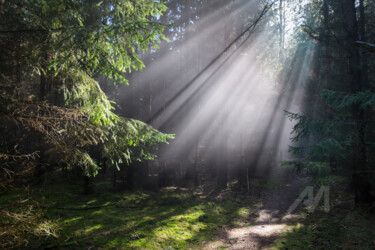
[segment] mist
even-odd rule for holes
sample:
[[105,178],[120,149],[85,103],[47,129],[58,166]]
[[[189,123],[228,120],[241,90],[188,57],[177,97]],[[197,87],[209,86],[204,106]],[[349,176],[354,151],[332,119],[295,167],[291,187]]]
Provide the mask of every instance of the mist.
[[[167,32],[168,42],[163,42],[158,50],[142,55],[146,68],[142,71],[130,75],[130,86],[122,87],[117,95],[124,116],[128,116],[143,120],[161,131],[175,134],[176,138],[170,144],[159,149],[157,167],[177,172],[180,176],[193,175],[200,170],[214,174],[225,172],[232,178],[247,176],[254,177],[276,175],[280,172],[279,163],[294,158],[289,152],[290,134],[293,125],[284,114],[285,110],[298,112],[303,110],[305,84],[312,57],[313,45],[294,54],[294,59],[289,60],[289,65],[281,65],[291,69],[288,73],[280,72],[281,64],[287,61],[280,57],[279,45],[278,26],[274,19],[273,4],[260,1],[236,1],[220,3],[215,1],[190,6],[174,1],[168,3],[170,10],[159,21],[174,19],[173,25]],[[294,23],[289,23],[289,33],[293,28]]]

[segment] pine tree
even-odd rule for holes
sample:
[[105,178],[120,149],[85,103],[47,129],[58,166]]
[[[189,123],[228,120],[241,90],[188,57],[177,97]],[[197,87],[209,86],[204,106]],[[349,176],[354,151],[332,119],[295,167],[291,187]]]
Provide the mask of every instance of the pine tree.
[[[161,39],[165,39],[163,33],[165,25],[152,21],[152,17],[161,16],[167,7],[162,3],[148,0],[136,1],[73,1],[63,0],[45,1],[33,0],[31,1],[8,1],[1,5],[1,20],[0,33],[2,44],[1,76],[0,85],[2,98],[0,102],[3,124],[1,160],[3,173],[16,173],[15,165],[30,165],[30,159],[39,159],[35,164],[40,165],[52,164],[62,166],[81,167],[85,176],[95,176],[100,168],[92,152],[92,147],[99,149],[100,157],[109,159],[112,165],[118,167],[120,163],[155,158],[150,149],[174,136],[158,132],[143,122],[117,116],[114,112],[113,104],[102,90],[97,80],[97,76],[104,75],[116,82],[128,84],[125,74],[133,70],[141,70],[145,66],[138,55],[151,47],[156,49]],[[36,146],[30,148],[30,142],[22,141],[22,137],[32,137],[35,133],[37,138],[33,140]],[[16,138],[7,138],[4,132],[17,133]],[[10,43],[13,39],[18,42]]]

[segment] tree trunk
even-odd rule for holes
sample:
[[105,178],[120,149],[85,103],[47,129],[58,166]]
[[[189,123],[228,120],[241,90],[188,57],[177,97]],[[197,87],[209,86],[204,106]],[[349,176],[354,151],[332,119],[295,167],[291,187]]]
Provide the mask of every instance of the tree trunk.
[[[228,129],[224,126],[219,128],[221,135],[220,134],[221,139],[220,148],[219,159],[221,159],[218,166],[218,186],[222,188],[226,187],[228,179],[228,167],[227,156],[229,133]],[[231,17],[232,13],[232,5],[233,1],[231,1],[224,13],[226,21],[225,22],[225,32],[224,34],[225,48],[228,48],[227,53],[230,54],[232,49],[227,47],[232,43],[233,37],[233,30]],[[226,102],[221,111],[221,118],[222,122],[218,125],[224,124],[229,114],[229,108]]]
[[[360,12],[359,25],[360,37],[362,41],[366,41],[367,40],[366,29],[366,18],[365,13],[364,0],[360,0],[360,3],[359,8]],[[369,70],[368,63],[367,54],[362,52],[361,57],[362,65],[361,63],[362,69],[362,83],[363,89],[367,90],[369,88],[369,84],[368,71]]]
[[324,0],[323,5],[323,9],[324,27],[323,38],[324,44],[326,64],[326,68],[324,76],[324,82],[325,86],[328,86],[328,82],[329,78],[331,65],[330,56],[330,50],[329,45],[330,47],[329,26],[329,7],[327,1],[328,0]]
[[84,176],[84,194],[88,194],[92,193],[91,178],[87,176]]
[[[364,119],[364,111],[358,104],[354,104],[352,108],[353,117],[356,122],[357,132],[357,138],[355,146],[356,147],[354,157],[353,165],[352,169],[353,173],[353,184],[354,188],[356,205],[363,203],[371,202],[370,193],[367,174],[362,171],[367,171],[367,157],[365,139],[365,133],[366,125]],[[359,51],[354,42],[358,40],[358,27],[355,4],[355,0],[344,0],[344,18],[346,22],[347,38],[349,55],[348,58],[349,73],[351,93],[355,93],[364,90],[361,68],[361,64]]]
[[116,187],[117,181],[117,173],[118,171],[116,167],[114,166],[113,166],[112,181],[113,188],[114,187]]
[[134,187],[134,167],[131,163],[128,167],[127,165],[126,171],[127,170],[126,176],[126,180],[128,189],[133,189]]
[[248,186],[248,180],[247,175],[248,173],[247,168],[245,164],[245,148],[242,135],[241,134],[239,140],[240,145],[240,149],[239,156],[240,159],[238,168],[237,173],[237,177],[239,184],[241,187]]
[[199,142],[196,142],[195,146],[194,167],[194,185],[197,186],[199,185],[199,180],[198,176],[199,178],[198,163],[199,165],[198,158],[199,160],[198,156],[199,156],[198,152],[199,146]]
[[279,56],[280,61],[281,63],[284,59],[284,36],[285,38],[284,29],[284,13],[283,0],[280,0],[279,5],[279,17],[280,21],[279,34],[279,47],[280,45]]

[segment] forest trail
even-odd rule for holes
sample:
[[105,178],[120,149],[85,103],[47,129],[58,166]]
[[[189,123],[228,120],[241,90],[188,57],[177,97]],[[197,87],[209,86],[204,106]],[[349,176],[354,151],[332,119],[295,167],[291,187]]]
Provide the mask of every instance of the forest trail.
[[298,224],[300,222],[305,218],[297,212],[286,216],[286,212],[290,206],[298,196],[302,189],[307,183],[307,179],[295,177],[296,178],[288,178],[283,183],[281,187],[264,194],[260,198],[260,202],[250,209],[247,217],[244,221],[243,226],[239,227],[230,226],[223,228],[221,235],[219,240],[210,243],[203,247],[206,249],[218,249],[222,248],[233,249],[270,249],[278,236],[290,230],[289,226]]

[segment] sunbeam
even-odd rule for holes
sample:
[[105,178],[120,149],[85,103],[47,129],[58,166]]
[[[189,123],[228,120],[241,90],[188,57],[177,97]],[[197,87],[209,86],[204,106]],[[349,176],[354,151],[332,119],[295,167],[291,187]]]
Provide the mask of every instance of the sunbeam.
[[[226,165],[235,165],[240,161],[246,161],[246,168],[249,175],[270,175],[278,162],[289,157],[288,150],[289,131],[292,125],[283,114],[283,110],[290,110],[292,105],[298,105],[303,95],[303,83],[306,79],[306,70],[311,60],[309,56],[312,48],[305,52],[305,56],[299,55],[295,62],[284,87],[280,88],[277,82],[282,80],[266,74],[273,71],[262,59],[269,42],[274,38],[272,33],[273,27],[268,25],[265,18],[274,3],[261,5],[255,1],[228,1],[219,8],[200,10],[205,12],[204,18],[184,17],[184,20],[194,20],[180,27],[183,35],[179,39],[173,38],[171,47],[166,43],[160,48],[164,51],[156,61],[150,61],[145,71],[139,74],[138,84],[152,87],[154,99],[150,101],[150,108],[145,119],[155,127],[178,134],[170,147],[164,148],[159,155],[160,160],[173,158],[196,162],[197,154],[207,161],[212,158],[222,158]],[[205,57],[202,48],[211,43],[216,43],[216,54],[211,50]],[[151,83],[155,78],[163,79],[161,87]],[[225,37],[224,42],[217,43],[214,37]],[[245,22],[241,21],[247,15],[252,17]],[[144,55],[146,62],[152,54]],[[183,65],[188,65],[181,74]]]
[[[271,6],[267,5],[262,9],[254,12],[255,18],[237,37],[224,46],[222,50],[206,63],[200,61],[198,65],[185,69],[186,75],[194,75],[193,71],[199,73],[185,83],[186,76],[181,75],[175,70],[165,78],[164,82],[179,82],[182,87],[169,99],[160,100],[160,105],[152,107],[151,117],[147,120],[157,127],[165,128],[173,117],[179,116],[180,120],[177,124],[174,120],[173,131],[179,135],[172,150],[176,155],[192,153],[195,148],[180,150],[175,146],[180,144],[184,145],[193,138],[199,138],[199,143],[192,143],[196,145],[220,145],[220,137],[227,134],[246,135],[244,140],[248,146],[255,133],[263,133],[258,127],[270,128],[275,121],[275,113],[280,110],[280,103],[283,98],[281,92],[279,98],[274,94],[279,91],[275,88],[274,81],[261,74],[262,61],[256,60],[260,53],[265,39],[270,33],[264,32],[253,34],[255,29]],[[211,36],[217,35],[227,21],[219,18],[222,13],[228,11],[228,3],[220,9],[217,9],[195,23],[190,23],[189,26],[201,28],[199,34],[189,35],[184,43],[177,45],[177,56],[167,51],[156,63],[151,63],[142,75],[144,82],[152,81],[152,77],[157,77],[174,65],[174,61],[179,58],[184,51],[189,51],[189,55],[185,53],[182,57],[193,60],[198,56],[199,50],[192,53],[190,44],[200,44]],[[247,12],[255,5],[255,1],[242,3],[238,0],[227,18],[236,23],[235,19]],[[278,100],[274,105],[273,111],[268,111],[273,98]],[[263,150],[263,145],[267,139],[266,134],[259,147],[259,151]],[[258,117],[256,110],[260,111],[263,117]],[[265,113],[270,118],[265,118]],[[168,151],[164,154],[171,155]],[[185,110],[189,110],[186,114]],[[207,150],[207,146],[203,147]]]

